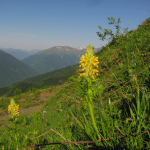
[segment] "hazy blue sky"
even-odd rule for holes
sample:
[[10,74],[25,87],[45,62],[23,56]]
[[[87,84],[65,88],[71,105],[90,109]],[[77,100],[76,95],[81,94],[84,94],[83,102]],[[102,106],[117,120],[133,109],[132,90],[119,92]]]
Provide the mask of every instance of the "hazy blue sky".
[[101,41],[95,32],[101,31],[98,27],[99,24],[104,28],[113,30],[113,32],[116,32],[114,25],[109,25],[108,22],[109,22],[108,17],[113,17],[117,20],[120,16],[121,20],[120,26],[123,28],[129,27],[129,30],[137,28],[146,18],[150,17],[150,0],[0,0],[0,47],[7,48],[34,49],[45,49],[49,48],[53,46],[62,45],[69,45],[72,47],[77,48],[78,46],[85,47],[90,44],[96,48],[106,45],[107,41]]

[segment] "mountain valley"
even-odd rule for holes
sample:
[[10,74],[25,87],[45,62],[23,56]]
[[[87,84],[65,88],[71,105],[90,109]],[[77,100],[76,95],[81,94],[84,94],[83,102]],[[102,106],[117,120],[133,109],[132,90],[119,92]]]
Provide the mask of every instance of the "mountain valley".
[[38,72],[31,68],[27,65],[22,62],[9,54],[8,54],[5,52],[1,50],[0,51],[0,86],[1,88],[20,81],[33,76],[38,75]]

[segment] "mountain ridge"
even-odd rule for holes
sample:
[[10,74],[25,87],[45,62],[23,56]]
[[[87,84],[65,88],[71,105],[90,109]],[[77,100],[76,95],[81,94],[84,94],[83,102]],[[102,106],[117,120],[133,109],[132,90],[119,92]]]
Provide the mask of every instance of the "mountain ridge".
[[11,55],[1,50],[0,51],[0,73],[1,71],[0,76],[0,87],[5,87],[9,85],[20,81],[25,79],[39,74],[38,72],[31,68],[27,65],[22,62]]
[[[59,69],[69,66],[71,66],[79,63],[80,59],[81,56],[85,53],[86,49],[78,50],[74,48],[67,45],[62,45],[64,46],[56,46],[40,51],[33,55],[29,56],[29,57],[22,60],[22,62],[26,63],[28,65],[37,71],[41,74],[42,74]],[[99,50],[101,50],[101,48],[97,48],[99,49],[95,49],[95,53],[96,52]]]
[[33,55],[28,57],[28,58],[21,60],[25,63],[37,71],[41,74],[45,73],[59,69],[69,66],[75,65],[75,64],[79,63],[81,55],[84,54],[85,50],[80,51],[76,49],[69,46],[55,46],[48,49],[44,50],[43,50]]
[[0,49],[9,54],[20,60],[24,59],[34,54],[39,51],[42,51],[38,49],[30,50],[17,49],[13,48],[0,48]]

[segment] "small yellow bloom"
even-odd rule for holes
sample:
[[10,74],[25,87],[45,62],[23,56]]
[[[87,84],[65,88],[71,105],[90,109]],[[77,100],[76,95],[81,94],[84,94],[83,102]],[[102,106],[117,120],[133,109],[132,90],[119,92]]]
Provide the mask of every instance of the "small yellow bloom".
[[86,67],[83,67],[82,71],[86,70]]
[[93,60],[98,61],[98,57],[94,57],[96,58]]
[[79,77],[81,77],[85,75],[85,73],[80,73]]
[[95,78],[92,74],[92,79],[94,79]]
[[84,55],[82,55],[81,59],[80,57],[81,61],[85,61],[86,60]]
[[84,65],[85,67],[85,63],[84,63],[79,64],[83,67]]
[[97,69],[93,69],[93,73],[96,74],[98,74],[99,71]]
[[91,63],[94,65],[94,67],[98,67],[99,62],[98,62]]

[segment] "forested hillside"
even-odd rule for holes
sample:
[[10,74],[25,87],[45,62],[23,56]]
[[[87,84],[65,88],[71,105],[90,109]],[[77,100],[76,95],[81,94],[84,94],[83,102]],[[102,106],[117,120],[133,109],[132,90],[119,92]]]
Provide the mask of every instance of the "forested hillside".
[[22,62],[9,54],[8,54],[5,52],[1,50],[0,51],[0,87],[5,87],[9,85],[20,81],[33,76],[38,75],[38,72],[31,68],[27,65]]

